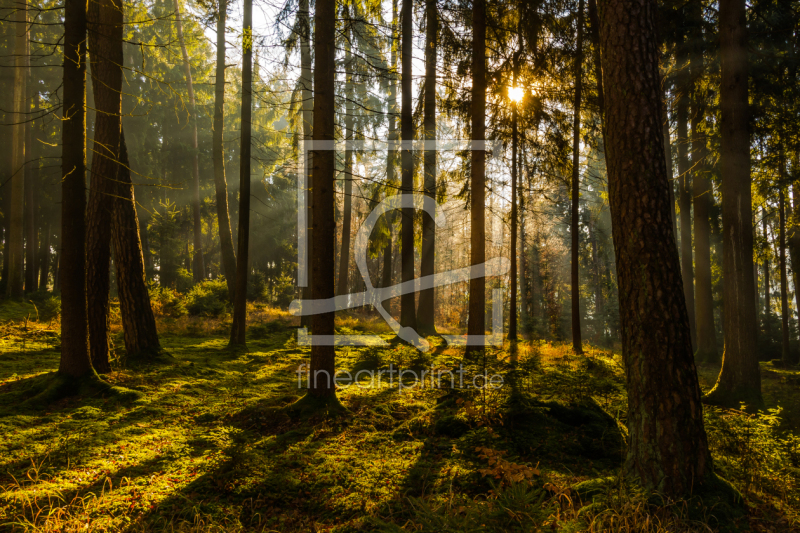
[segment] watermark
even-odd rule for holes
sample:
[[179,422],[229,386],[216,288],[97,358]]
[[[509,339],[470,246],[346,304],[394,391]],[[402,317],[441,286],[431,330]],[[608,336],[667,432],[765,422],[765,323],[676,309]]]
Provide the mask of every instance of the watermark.
[[[295,316],[308,316],[370,305],[374,307],[397,336],[424,352],[430,350],[430,343],[413,328],[401,326],[382,305],[384,301],[402,295],[480,278],[505,275],[510,267],[510,261],[503,257],[492,258],[481,264],[420,277],[388,287],[374,287],[370,279],[367,263],[368,239],[381,215],[393,210],[408,208],[421,210],[431,216],[437,226],[444,226],[446,219],[444,210],[431,198],[422,194],[399,194],[387,198],[375,207],[358,230],[354,246],[354,258],[367,290],[322,300],[293,300],[289,309]],[[348,141],[342,142],[301,140],[298,187],[298,286],[307,287],[309,269],[307,220],[308,192],[310,188],[308,168],[309,154],[314,151],[342,149],[379,150],[383,149],[452,151],[457,150],[486,150],[488,145],[493,147],[490,158],[499,152],[500,142],[461,140],[439,141]],[[441,335],[449,345],[484,345],[503,346],[503,289],[493,289],[492,294],[492,306],[491,335]],[[386,346],[386,341],[378,335],[310,335],[305,327],[298,330],[298,345]]]
[[416,389],[458,389],[489,390],[502,388],[505,379],[499,374],[479,373],[471,376],[465,375],[466,371],[462,364],[457,370],[448,370],[432,367],[419,370],[396,368],[391,363],[387,369],[369,370],[360,370],[353,374],[347,371],[336,371],[332,377],[326,370],[315,370],[312,375],[308,364],[304,363],[297,368],[297,380],[298,388],[324,387],[329,387],[333,384],[340,389],[346,389],[353,385],[363,389],[387,387],[397,388],[399,392]]

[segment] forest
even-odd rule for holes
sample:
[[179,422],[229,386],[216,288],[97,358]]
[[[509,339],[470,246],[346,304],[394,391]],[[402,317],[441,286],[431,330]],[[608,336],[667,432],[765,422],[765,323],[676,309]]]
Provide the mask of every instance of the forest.
[[0,320],[0,531],[19,532],[714,532],[800,532],[800,3],[793,0],[182,0],[0,0]]

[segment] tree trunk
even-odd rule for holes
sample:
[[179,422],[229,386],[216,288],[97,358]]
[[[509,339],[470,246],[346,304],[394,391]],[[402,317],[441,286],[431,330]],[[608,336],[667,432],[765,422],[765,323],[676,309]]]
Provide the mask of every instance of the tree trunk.
[[177,33],[182,53],[189,100],[189,108],[192,131],[192,169],[193,173],[192,190],[193,242],[192,270],[194,282],[197,283],[205,279],[204,259],[202,252],[202,225],[200,213],[200,183],[198,155],[197,113],[190,64],[183,33],[179,0],[174,0]]
[[[425,0],[426,30],[424,106],[424,137],[426,142],[433,143],[437,137],[436,102],[437,80],[437,44],[439,23],[436,0]],[[422,220],[422,241],[420,271],[421,276],[432,276],[435,270],[436,230],[434,219],[423,213]],[[417,321],[420,335],[436,335],[435,320],[435,311],[436,307],[435,288],[420,291],[417,314]],[[436,200],[437,178],[437,150],[426,147],[424,154],[424,194]]]
[[[403,0],[401,16],[401,41],[402,45],[401,58],[401,136],[403,143],[401,154],[401,194],[410,194],[414,192],[414,172],[413,153],[410,145],[414,139],[412,108],[412,45],[414,37],[412,20],[413,16],[413,0]],[[414,222],[415,216],[413,208],[401,208],[401,282],[408,282],[414,280]],[[415,293],[408,292],[401,296],[401,311],[400,322],[403,327],[416,329],[417,325],[415,305],[416,301]]]
[[745,0],[721,0],[719,9],[721,74],[720,107],[721,150],[720,154],[722,179],[723,267],[723,306],[725,346],[721,371],[715,386],[706,397],[707,402],[739,407],[740,401],[758,407],[763,403],[761,393],[760,370],[757,357],[754,291],[753,280],[753,245],[750,167],[750,146],[748,128],[748,87]]
[[39,256],[39,280],[38,285],[41,290],[48,290],[49,277],[50,257],[51,235],[51,224],[50,215],[47,213],[42,230],[42,243]]
[[678,200],[680,211],[680,250],[682,277],[684,288],[684,295],[689,319],[691,340],[693,349],[697,346],[694,287],[693,280],[692,231],[692,218],[691,214],[692,200],[690,177],[691,168],[688,154],[689,138],[688,131],[689,109],[689,80],[686,73],[688,60],[686,47],[685,43],[678,47],[677,61],[678,75],[678,92],[676,109],[677,127],[679,190]]
[[[317,300],[327,299],[334,296],[335,215],[334,208],[335,182],[335,154],[333,150],[316,150],[313,154],[312,185],[313,223],[312,292],[312,299]],[[316,0],[314,47],[315,51],[313,135],[314,145],[333,143],[335,130],[335,50],[336,40],[335,27],[331,23],[336,17],[336,0]],[[315,342],[311,348],[309,393],[311,397],[328,401],[335,398],[334,368],[335,362],[335,346]],[[312,315],[312,329],[315,335],[334,335],[334,312]]]
[[251,188],[251,144],[252,122],[252,0],[245,0],[243,19],[243,46],[241,124],[240,161],[240,195],[237,253],[237,264],[232,327],[229,347],[246,349],[246,304],[249,257],[249,239]]
[[33,81],[30,75],[28,82],[29,101],[33,99],[33,116],[27,118],[26,129],[27,162],[26,166],[25,187],[25,231],[26,235],[25,260],[25,293],[38,291],[38,264],[37,260],[38,250],[38,232],[37,223],[39,175],[39,169],[38,150],[34,149],[35,143],[38,144],[38,133],[34,134],[34,119],[39,113],[39,92],[33,90]]
[[[692,129],[694,220],[695,267],[696,279],[696,315],[697,349],[695,355],[698,362],[719,363],[719,357],[716,344],[712,287],[710,243],[710,211],[713,204],[713,193],[711,183],[706,166],[707,149],[705,135],[700,130],[700,125],[704,119],[704,106],[698,104],[693,112]],[[695,102],[700,98],[695,95]]]
[[24,183],[26,160],[26,123],[28,119],[27,82],[29,74],[29,55],[28,51],[29,31],[27,4],[23,2],[15,9],[14,78],[12,126],[12,169],[13,175],[9,184],[10,190],[10,200],[8,246],[8,272],[6,290],[6,296],[14,299],[23,297],[24,257],[23,232],[24,202]]
[[[800,317],[800,231],[798,231],[798,222],[800,222],[800,199],[798,196],[798,181],[792,183],[792,200],[790,220],[790,226],[788,232],[788,245],[792,269],[792,275],[795,297],[796,309]],[[797,160],[795,160],[794,166],[795,172],[797,169]],[[797,361],[798,355],[793,358]]]
[[[309,0],[299,0],[298,16],[300,23],[300,50],[301,64],[302,106],[303,137],[305,141],[311,141],[312,137],[313,97],[312,66],[310,39],[311,32],[310,25]],[[311,194],[308,171],[303,178],[304,180],[306,206],[297,206],[306,210],[306,226],[305,230],[306,248],[306,271],[308,276],[312,260],[313,248],[313,239],[311,231],[312,216]],[[311,284],[307,278],[303,291],[303,299],[311,299]],[[311,324],[311,316],[304,314],[301,318],[301,326],[308,328]],[[310,166],[310,153],[306,151],[302,154],[306,159],[305,163],[307,171]]]
[[770,269],[770,263],[768,258],[769,246],[769,239],[767,219],[766,209],[763,209],[762,225],[766,247],[763,266],[764,272],[765,313],[764,326],[765,333],[769,336],[771,329],[771,292]]
[[86,279],[90,348],[92,363],[98,373],[110,372],[108,338],[108,327],[110,244],[115,182],[117,178],[121,129],[122,47],[122,6],[114,0],[91,0],[88,9],[89,46],[91,66],[92,85],[96,111],[88,211],[86,244],[87,250]]
[[62,304],[61,313],[61,353],[59,373],[74,378],[80,378],[93,373],[89,351],[87,321],[87,304],[85,288],[85,247],[86,229],[85,218],[86,198],[85,194],[86,152],[86,2],[79,0],[66,0],[64,19],[64,54],[62,104],[63,115],[62,126],[62,196],[60,244],[54,286],[61,289]]
[[353,89],[352,57],[350,48],[351,34],[348,28],[346,35],[345,52],[345,96],[346,102],[345,106],[344,129],[346,144],[344,164],[344,202],[342,216],[342,233],[339,260],[339,273],[337,294],[344,295],[349,293],[350,246],[351,240],[353,170],[353,150],[351,144],[354,138],[353,131],[353,117],[354,111],[353,100],[354,96]]
[[579,167],[580,157],[580,117],[582,89],[583,37],[584,13],[584,0],[580,0],[577,22],[575,77],[575,88],[573,112],[573,145],[571,191],[571,283],[572,319],[572,333],[573,351],[577,354],[583,354],[580,318],[580,297],[579,256],[580,230],[579,223],[579,202],[580,194],[579,181],[580,171]]
[[[794,364],[794,359],[791,354],[789,327],[788,286],[786,258],[786,232],[785,209],[785,196],[783,183],[781,183],[779,190],[779,252],[781,284],[781,308],[782,330],[782,359],[785,364]],[[786,165],[781,160],[781,175]]]
[[[518,283],[517,260],[518,251],[517,234],[518,215],[517,210],[517,173],[518,141],[518,116],[517,103],[514,101],[512,113],[512,145],[511,168],[511,204],[510,259],[511,263],[510,268],[510,295],[511,295],[508,339],[514,341],[518,339],[517,330],[517,308],[518,304],[517,299]],[[516,75],[515,77],[513,85],[516,86]]]
[[606,82],[606,147],[609,182],[609,194],[619,287],[623,358],[626,369],[629,441],[625,470],[645,487],[670,497],[687,495],[714,475],[704,427],[699,387],[691,346],[688,316],[680,279],[680,264],[670,222],[668,184],[664,157],[658,41],[656,34],[657,3],[653,0],[608,0],[602,7],[601,33],[603,70]]
[[144,261],[139,232],[139,225],[124,133],[122,131],[120,141],[120,156],[117,177],[114,188],[112,232],[119,298],[125,346],[128,359],[151,359],[160,353],[161,349],[146,282]]
[[233,302],[235,283],[236,260],[232,237],[228,204],[228,193],[225,173],[223,140],[224,126],[225,63],[226,55],[225,27],[227,11],[227,0],[219,0],[217,23],[217,46],[213,133],[212,142],[215,188],[215,199],[218,222],[222,271],[225,276],[229,294],[229,299]]
[[[472,18],[473,39],[472,46],[472,92],[471,126],[473,144],[471,154],[470,200],[470,262],[474,272],[485,262],[485,146],[486,92],[486,0],[474,0]],[[485,294],[486,278],[473,272],[469,284],[469,308],[467,330],[468,336],[485,336]],[[485,342],[476,340],[468,340],[468,351],[474,357],[481,357],[485,348]]]
[[[678,234],[676,210],[675,211],[674,176],[671,145],[670,126],[668,112],[668,101],[664,93],[664,103],[662,112],[663,118],[664,153],[669,186],[671,222],[676,240]],[[678,246],[677,240],[676,247]]]

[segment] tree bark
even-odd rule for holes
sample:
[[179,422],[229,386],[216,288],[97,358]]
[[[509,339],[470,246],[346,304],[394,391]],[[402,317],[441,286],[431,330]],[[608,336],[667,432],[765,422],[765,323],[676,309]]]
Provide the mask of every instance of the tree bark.
[[764,236],[766,247],[763,266],[764,272],[765,313],[764,326],[764,331],[769,335],[771,331],[771,286],[770,275],[769,248],[769,239],[767,218],[766,209],[763,209],[763,214],[762,223]]
[[44,224],[42,228],[42,242],[39,257],[39,280],[38,285],[40,289],[47,291],[49,279],[50,258],[51,234],[51,223],[50,216],[48,213],[45,217]]
[[[335,214],[334,210],[335,178],[335,154],[332,149],[324,150],[326,143],[333,144],[335,128],[335,50],[336,42],[335,26],[331,23],[336,17],[336,0],[316,0],[314,45],[315,49],[313,135],[314,146],[312,176],[313,231],[312,284],[312,297],[315,301],[334,297]],[[335,346],[314,343],[311,348],[309,396],[323,400],[335,399],[335,384],[333,380],[335,369]],[[334,312],[312,315],[312,329],[315,335],[334,335]]]
[[580,0],[577,22],[575,77],[575,89],[573,111],[573,142],[572,165],[571,194],[571,269],[572,335],[573,351],[577,354],[583,354],[580,318],[580,293],[579,260],[580,229],[579,224],[579,207],[580,189],[579,185],[580,173],[579,165],[580,161],[580,118],[582,90],[583,36],[584,14],[584,0]]
[[[796,308],[800,317],[800,231],[798,231],[798,222],[800,222],[800,199],[798,196],[798,181],[792,182],[792,199],[790,221],[790,226],[788,230],[788,244],[789,252],[792,268],[792,275],[795,297]],[[796,172],[798,160],[797,159],[795,159],[794,168]],[[795,361],[797,361],[797,355],[795,355]]]
[[[353,150],[351,144],[354,138],[353,131],[353,116],[354,112],[353,99],[353,86],[352,57],[350,48],[351,34],[348,28],[346,35],[345,52],[345,96],[346,102],[345,106],[344,131],[346,144],[344,166],[344,202],[342,216],[342,232],[340,252],[339,273],[337,294],[342,295],[348,294],[349,288],[350,253],[352,209],[353,165]],[[350,16],[346,12],[345,17]]]
[[28,51],[29,29],[27,3],[23,2],[16,7],[14,26],[15,35],[14,44],[14,77],[12,127],[12,160],[11,165],[13,174],[9,184],[10,190],[9,229],[7,239],[9,243],[8,250],[8,272],[6,290],[6,297],[17,299],[23,297],[24,266],[23,224],[24,210],[24,189],[26,158],[26,125],[29,113],[29,107],[27,99],[27,82],[29,74],[29,55]]
[[34,149],[35,143],[38,143],[38,132],[34,135],[34,119],[39,113],[39,97],[38,90],[34,90],[32,76],[29,76],[28,85],[29,101],[33,100],[33,115],[26,119],[26,134],[27,158],[25,184],[25,231],[26,235],[25,252],[25,293],[38,291],[38,265],[37,261],[38,249],[38,230],[37,225],[39,174],[38,150]]
[[704,427],[699,386],[692,353],[687,310],[681,284],[680,265],[670,222],[668,184],[664,157],[658,41],[656,33],[657,3],[653,0],[607,0],[601,9],[601,34],[603,70],[606,83],[606,147],[609,182],[609,194],[619,287],[623,358],[626,369],[629,441],[625,470],[643,485],[670,497],[686,495],[714,475]]
[[723,253],[723,308],[725,345],[721,371],[715,386],[706,397],[707,402],[735,406],[743,402],[755,407],[762,405],[760,370],[757,358],[754,290],[753,281],[753,243],[750,168],[750,146],[748,128],[748,86],[746,35],[746,9],[744,0],[720,0],[719,23],[721,69],[720,112],[722,193]]
[[160,353],[161,349],[146,282],[145,268],[139,232],[139,223],[135,205],[134,187],[132,183],[124,132],[120,134],[120,155],[117,177],[114,186],[112,226],[113,243],[117,281],[125,347],[128,359],[151,359]]
[[122,47],[122,30],[123,26],[122,5],[116,0],[90,0],[88,10],[89,47],[91,66],[92,86],[96,111],[89,203],[87,214],[86,257],[86,282],[89,328],[90,350],[93,366],[98,373],[106,373],[110,371],[108,339],[108,327],[110,244],[115,182],[117,178],[121,129]]
[[217,23],[216,77],[215,84],[214,121],[212,142],[215,188],[215,200],[218,222],[222,271],[225,276],[230,300],[234,299],[236,260],[232,237],[228,203],[228,192],[225,172],[224,147],[223,141],[224,127],[225,66],[226,54],[225,27],[227,11],[227,0],[219,0]]
[[[426,142],[435,142],[437,135],[436,104],[437,78],[437,45],[439,21],[436,0],[425,0],[426,26],[424,109],[424,137]],[[420,271],[421,276],[432,276],[435,271],[436,229],[434,221],[428,214],[422,214],[422,241]],[[420,291],[417,314],[417,322],[420,335],[436,335],[435,312],[436,307],[435,288]],[[436,200],[437,178],[437,150],[426,147],[424,154],[424,194]]]
[[[511,212],[510,259],[511,263],[510,268],[510,295],[511,295],[508,339],[514,341],[518,339],[517,330],[517,323],[518,317],[517,312],[518,300],[517,302],[518,280],[517,257],[518,253],[517,232],[518,217],[517,208],[517,179],[518,135],[518,116],[517,103],[514,101],[512,113],[512,145],[511,168]],[[516,86],[516,74],[513,85]]]
[[[485,260],[485,145],[486,88],[486,0],[474,0],[472,18],[473,39],[472,46],[472,92],[471,124],[473,147],[471,154],[470,200],[470,261],[473,272],[469,284],[469,309],[467,329],[468,336],[485,336],[485,292],[486,280],[481,272],[476,272]],[[468,340],[468,352],[474,357],[480,357],[483,353],[486,344],[482,341]]]
[[194,282],[197,283],[205,279],[204,260],[202,250],[202,225],[200,213],[200,183],[198,155],[197,113],[189,58],[186,47],[183,32],[179,0],[174,0],[177,33],[182,53],[189,100],[189,108],[192,131],[192,170],[193,174],[192,189],[193,242],[192,270]]
[[[300,44],[302,99],[302,115],[303,137],[305,141],[312,141],[313,94],[312,65],[310,37],[311,33],[310,26],[309,0],[299,0],[298,14],[300,29]],[[306,205],[297,207],[306,210],[306,259],[307,273],[310,273],[313,251],[313,239],[311,231],[312,217],[311,191],[308,171],[303,179],[304,181]],[[311,299],[311,284],[307,278],[303,293],[303,299]],[[311,316],[304,314],[301,318],[301,326],[308,328],[311,324]],[[305,159],[306,170],[310,168],[310,154],[307,150],[302,154]]]
[[676,109],[678,154],[678,180],[679,192],[678,199],[680,211],[680,252],[685,301],[689,318],[691,339],[693,350],[697,345],[694,286],[692,233],[692,218],[691,214],[692,200],[690,177],[691,167],[688,153],[689,141],[688,127],[689,115],[689,79],[687,73],[688,52],[685,43],[678,47],[677,59],[678,77],[678,91]]
[[246,350],[246,322],[247,314],[246,307],[247,285],[249,269],[249,239],[251,188],[251,144],[252,122],[252,49],[253,45],[252,26],[252,0],[244,0],[243,21],[243,46],[241,124],[240,161],[240,195],[237,254],[236,284],[234,294],[234,303],[232,327],[229,346]]
[[[782,359],[784,363],[790,365],[795,363],[794,359],[791,353],[789,327],[788,285],[786,258],[786,233],[785,200],[784,186],[782,182],[779,189],[779,250],[781,285],[781,302],[782,336]],[[782,168],[781,175],[785,167],[784,161],[781,161]]]
[[[414,174],[413,153],[410,146],[414,137],[412,109],[412,45],[414,37],[412,20],[413,14],[413,0],[403,0],[401,15],[401,41],[402,45],[401,58],[402,71],[401,76],[401,136],[403,143],[401,154],[401,194],[410,194],[414,192]],[[414,280],[414,221],[415,217],[413,208],[401,208],[401,282],[408,282]],[[403,327],[417,329],[416,312],[416,294],[411,292],[401,295],[401,311],[400,322]]]
[[93,373],[89,352],[85,274],[85,249],[86,227],[85,220],[86,198],[85,193],[86,149],[86,3],[82,0],[65,0],[64,39],[62,146],[62,199],[60,244],[54,286],[61,289],[62,305],[61,314],[61,353],[59,373],[72,378],[80,378]]

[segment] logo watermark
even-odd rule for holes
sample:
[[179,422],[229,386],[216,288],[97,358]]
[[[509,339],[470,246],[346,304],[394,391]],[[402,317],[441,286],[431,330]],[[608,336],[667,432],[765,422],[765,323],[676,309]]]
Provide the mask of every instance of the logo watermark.
[[332,377],[326,370],[317,370],[311,373],[308,364],[304,363],[297,368],[297,380],[298,388],[311,387],[312,383],[316,386],[330,387],[333,383],[337,388],[346,389],[353,385],[363,389],[379,387],[397,388],[400,393],[406,390],[419,389],[439,389],[443,388],[458,389],[488,390],[501,388],[504,384],[504,379],[502,375],[496,374],[479,373],[471,376],[465,376],[466,371],[462,364],[457,370],[446,370],[432,366],[428,369],[417,370],[396,368],[391,363],[388,369],[368,370],[360,370],[354,374],[347,371],[336,371]]
[[[420,194],[398,194],[385,199],[374,208],[358,230],[354,246],[354,258],[367,290],[322,300],[293,300],[289,309],[295,316],[307,316],[371,305],[378,311],[386,323],[398,337],[424,352],[430,350],[430,343],[413,328],[401,326],[383,306],[383,301],[402,295],[480,278],[505,275],[510,267],[510,261],[503,257],[492,258],[481,264],[420,277],[388,287],[373,287],[367,265],[368,239],[380,217],[389,211],[406,208],[421,210],[431,216],[437,226],[444,226],[446,219],[444,210],[430,197]],[[352,141],[342,142],[301,140],[298,187],[298,286],[307,287],[309,270],[307,219],[309,180],[308,166],[309,154],[313,151],[336,150],[338,145],[347,149],[380,150],[384,149],[453,151],[458,150],[486,150],[487,146],[497,147],[491,153],[499,153],[500,142],[460,140],[442,141]],[[449,345],[484,345],[503,346],[503,289],[493,289],[492,294],[492,335],[441,335]],[[298,345],[386,346],[386,341],[378,335],[310,335],[305,327],[298,330]]]

